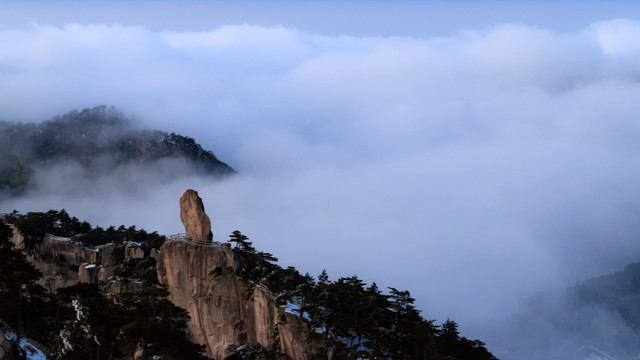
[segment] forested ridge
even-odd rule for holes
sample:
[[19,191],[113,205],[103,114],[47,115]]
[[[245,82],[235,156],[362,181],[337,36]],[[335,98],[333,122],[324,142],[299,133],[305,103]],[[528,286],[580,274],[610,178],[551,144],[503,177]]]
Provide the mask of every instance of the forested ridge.
[[125,116],[111,107],[100,106],[94,108],[71,112],[40,123],[23,123],[0,121],[0,194],[17,195],[26,190],[34,174],[40,170],[56,164],[72,162],[81,166],[95,177],[107,174],[118,166],[133,164],[148,164],[163,159],[184,159],[197,174],[215,175],[232,173],[233,169],[219,159],[210,151],[204,149],[192,138],[156,130],[142,130],[135,128]]
[[[238,231],[230,235],[229,241],[236,244],[234,249],[249,266],[242,276],[250,283],[261,282],[277,295],[277,301],[294,311],[315,330],[314,335],[319,338],[322,345],[316,352],[313,359],[327,359],[327,349],[338,359],[495,359],[480,340],[470,340],[460,335],[456,321],[448,319],[439,327],[434,320],[425,320],[414,306],[415,300],[408,291],[393,288],[383,291],[374,283],[368,285],[356,276],[344,277],[331,281],[325,270],[315,279],[307,273],[303,275],[293,267],[282,268],[274,262],[278,260],[271,254],[257,251],[247,237]],[[239,352],[242,356],[231,358],[236,359],[247,358],[245,353],[260,354],[255,348],[244,348]]]
[[[150,356],[154,354],[166,359],[197,359],[203,348],[189,342],[185,330],[189,315],[166,300],[167,292],[157,281],[154,259],[150,258],[124,260],[116,274],[116,278],[141,284],[134,292],[110,294],[108,284],[91,285],[82,284],[59,290],[54,294],[49,294],[36,284],[39,275],[22,254],[11,247],[9,226],[2,224],[0,228],[0,256],[18,260],[4,263],[0,268],[0,298],[6,303],[1,314],[4,323],[47,346],[52,359],[124,359],[142,345]],[[315,278],[292,267],[280,267],[274,255],[257,250],[247,236],[235,230],[228,239],[240,265],[234,275],[246,285],[248,299],[257,283],[267,288],[275,295],[274,301],[300,317],[310,331],[306,336],[313,349],[309,359],[391,359],[495,359],[481,341],[467,339],[459,333],[457,323],[448,319],[439,325],[422,316],[409,292],[393,288],[383,291],[375,283],[367,284],[356,276],[342,277],[332,282],[325,270]],[[90,248],[101,244],[127,241],[146,242],[157,248],[166,240],[164,236],[131,227],[93,227],[62,210],[22,214],[15,212],[6,215],[6,221],[12,223],[24,234],[27,245],[25,252],[37,255],[43,233],[64,237]],[[258,344],[239,343],[229,347],[226,359],[284,359],[277,345],[263,347]],[[15,311],[19,299],[23,318]],[[210,269],[214,273],[224,269]]]

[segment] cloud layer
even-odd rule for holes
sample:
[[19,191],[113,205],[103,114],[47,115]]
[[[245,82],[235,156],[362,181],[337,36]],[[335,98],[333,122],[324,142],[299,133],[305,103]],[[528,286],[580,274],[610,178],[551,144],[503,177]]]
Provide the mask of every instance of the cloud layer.
[[282,27],[230,25],[203,32],[158,32],[143,27],[69,24],[61,27],[34,25],[26,30],[0,31],[0,120],[38,121],[76,109],[102,104],[112,105],[136,118],[141,125],[191,136],[241,173],[226,180],[189,179],[160,184],[155,182],[133,194],[119,191],[122,172],[91,190],[74,193],[65,188],[67,172],[55,169],[41,180],[48,184],[28,197],[0,205],[0,211],[67,208],[72,214],[101,225],[134,224],[166,234],[180,232],[177,200],[186,188],[197,188],[214,222],[214,236],[220,241],[237,228],[247,234],[258,248],[278,254],[282,262],[317,275],[325,267],[333,277],[357,274],[367,281],[411,290],[427,318],[455,318],[471,337],[480,337],[483,322],[511,309],[523,297],[536,290],[569,283],[640,259],[640,193],[636,182],[640,175],[640,100],[640,22],[619,20],[596,23],[578,32],[564,33],[518,24],[501,25],[482,30],[466,30],[441,38],[324,36]]

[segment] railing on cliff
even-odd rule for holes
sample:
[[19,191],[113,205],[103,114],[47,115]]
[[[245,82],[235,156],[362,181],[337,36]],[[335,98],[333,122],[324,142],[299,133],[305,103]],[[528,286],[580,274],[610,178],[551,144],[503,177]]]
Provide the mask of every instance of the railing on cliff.
[[260,282],[254,283],[256,284],[254,285],[272,300],[275,301],[277,297],[274,293],[261,283]]
[[178,233],[180,234],[175,234],[167,236],[166,235],[166,240],[169,241],[183,241],[196,244],[201,245],[209,246],[213,244],[213,240],[195,240],[190,237],[187,236],[186,233]]

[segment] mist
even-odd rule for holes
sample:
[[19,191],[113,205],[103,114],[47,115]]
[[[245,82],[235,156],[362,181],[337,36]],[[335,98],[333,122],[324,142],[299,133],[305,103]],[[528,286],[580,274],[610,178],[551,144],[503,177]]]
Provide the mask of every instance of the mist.
[[[284,26],[225,25],[198,32],[152,30],[144,26],[67,23],[59,26],[35,23],[25,29],[0,30],[0,120],[38,122],[69,111],[102,104],[112,105],[145,127],[191,136],[239,173],[226,178],[182,177],[158,181],[156,176],[138,179],[139,169],[124,168],[109,177],[90,182],[72,163],[43,168],[30,194],[0,203],[0,212],[16,209],[23,212],[65,208],[72,215],[100,226],[134,225],[165,234],[181,233],[178,199],[188,187],[198,191],[213,222],[214,240],[223,241],[236,228],[248,236],[258,249],[274,253],[282,263],[317,276],[325,268],[333,279],[355,274],[370,283],[410,290],[425,318],[458,321],[463,335],[478,339],[486,335],[485,323],[511,317],[523,299],[537,291],[569,285],[588,277],[612,271],[640,259],[640,193],[636,184],[640,174],[639,76],[640,22],[619,19],[592,23],[570,32],[513,23],[457,31],[439,37],[322,35]],[[161,164],[151,174],[179,171],[180,164]]]

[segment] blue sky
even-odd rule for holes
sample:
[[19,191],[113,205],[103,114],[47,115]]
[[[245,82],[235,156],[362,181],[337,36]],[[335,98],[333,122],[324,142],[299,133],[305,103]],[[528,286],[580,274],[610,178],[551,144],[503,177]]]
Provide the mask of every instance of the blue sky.
[[308,32],[330,35],[385,36],[446,36],[462,28],[477,28],[505,22],[516,22],[564,31],[576,31],[593,22],[607,19],[640,17],[640,8],[635,1],[369,1],[126,1],[31,1],[27,2],[7,1],[0,4],[0,27],[22,27],[34,20],[49,24],[60,24],[69,22],[118,23],[129,25],[144,25],[153,30],[179,30],[200,31],[226,24],[251,24],[269,26],[278,24]]
[[39,179],[39,189],[27,197],[0,205],[0,211],[26,211],[65,207],[69,212],[101,225],[134,224],[166,234],[181,232],[176,200],[188,186],[199,191],[214,222],[214,236],[220,241],[237,228],[251,237],[257,247],[278,255],[283,263],[317,275],[324,267],[334,277],[357,274],[369,282],[409,289],[428,318],[458,320],[469,337],[482,337],[486,321],[515,308],[520,300],[538,290],[573,283],[585,277],[621,268],[640,257],[639,193],[640,149],[639,101],[640,7],[632,2],[518,2],[423,2],[286,2],[254,3],[98,2],[29,3],[3,2],[0,6],[0,119],[39,122],[61,113],[102,104],[113,105],[146,126],[192,136],[241,173],[224,183],[195,178],[140,188],[133,194],[119,192],[129,175],[125,173],[92,184],[80,174],[71,181],[65,174],[75,170],[74,164],[59,164]]

